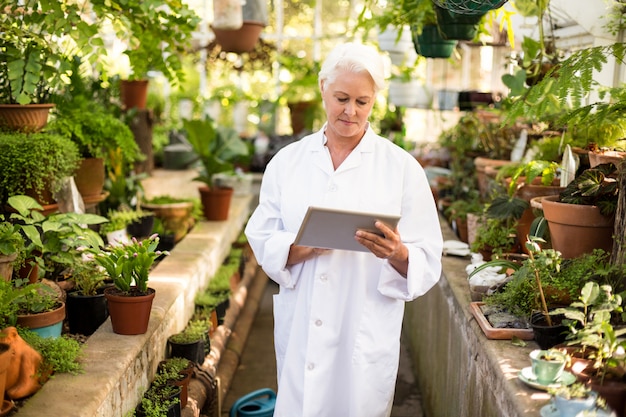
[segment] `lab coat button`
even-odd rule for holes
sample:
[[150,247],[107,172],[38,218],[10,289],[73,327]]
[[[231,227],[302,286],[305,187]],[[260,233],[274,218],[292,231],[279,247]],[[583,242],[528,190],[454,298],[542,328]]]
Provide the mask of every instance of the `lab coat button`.
[[334,184],[330,184],[328,188],[328,192],[329,191],[333,192],[337,190],[337,186]]
[[315,325],[319,327],[322,325],[322,321],[318,319],[318,320],[315,321]]
[[322,274],[320,277],[320,280],[324,282],[327,281],[328,278],[326,274]]
[[310,363],[307,365],[307,369],[309,370],[313,370],[315,367],[316,366],[312,363]]

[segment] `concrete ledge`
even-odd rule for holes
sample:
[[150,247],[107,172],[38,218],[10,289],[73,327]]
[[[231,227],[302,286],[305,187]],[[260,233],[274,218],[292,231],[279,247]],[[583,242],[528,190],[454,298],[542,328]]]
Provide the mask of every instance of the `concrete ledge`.
[[[534,341],[528,341],[526,347],[514,346],[510,340],[488,340],[469,311],[470,295],[465,268],[470,260],[443,256],[443,276],[437,285],[424,296],[407,304],[404,326],[404,331],[409,342],[416,378],[421,391],[424,411],[430,417],[493,417],[540,416],[540,408],[548,403],[550,397],[547,393],[530,388],[516,378],[518,371],[530,365],[529,352],[538,347]],[[457,239],[447,224],[442,220],[444,239]]]
[[[150,274],[149,286],[156,289],[148,330],[144,335],[126,336],[114,334],[109,319],[86,341],[82,363],[85,372],[79,375],[56,374],[15,414],[21,417],[61,416],[66,417],[121,417],[136,407],[156,370],[158,362],[164,358],[167,337],[183,329],[193,314],[195,294],[205,287],[230,250],[231,245],[240,234],[249,216],[251,196],[234,197],[231,207],[229,219],[223,222],[200,222],[194,228]],[[226,324],[218,328],[216,354],[219,360],[219,345],[225,345],[229,332]],[[245,286],[235,296],[235,305],[242,305],[245,301]]]

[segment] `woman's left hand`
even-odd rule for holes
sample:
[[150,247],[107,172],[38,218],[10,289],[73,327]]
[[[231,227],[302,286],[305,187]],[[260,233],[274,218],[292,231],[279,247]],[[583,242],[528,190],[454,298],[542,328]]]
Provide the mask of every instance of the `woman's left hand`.
[[355,235],[355,239],[362,245],[369,249],[373,254],[379,258],[393,260],[406,261],[407,255],[404,245],[397,230],[393,230],[383,223],[384,222],[377,221],[374,226],[383,233],[383,237],[375,233],[362,230],[358,230]]

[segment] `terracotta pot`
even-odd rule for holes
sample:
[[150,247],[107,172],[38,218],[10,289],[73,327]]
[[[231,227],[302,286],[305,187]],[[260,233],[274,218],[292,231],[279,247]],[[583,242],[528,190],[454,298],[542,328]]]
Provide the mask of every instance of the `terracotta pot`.
[[606,163],[612,163],[618,167],[621,162],[626,158],[626,152],[618,151],[606,151],[602,153],[590,152],[588,154],[590,166],[592,168],[598,165]]
[[12,276],[13,270],[13,263],[17,257],[17,253],[9,255],[0,255],[0,279],[4,279],[6,281],[10,281]]
[[480,195],[483,197],[488,197],[490,188],[490,182],[495,175],[495,173],[491,176],[487,174],[487,167],[497,167],[512,163],[510,160],[499,160],[482,157],[477,157],[474,159],[474,163],[476,170],[476,174]]
[[146,333],[148,327],[152,304],[155,296],[155,289],[148,288],[148,295],[125,295],[115,288],[107,288],[105,291],[113,332],[117,334],[126,335],[134,335]]
[[165,229],[174,232],[174,241],[177,242],[181,240],[187,233],[194,223],[194,219],[192,215],[193,207],[193,202],[177,202],[179,203],[157,204],[144,203],[142,206],[143,209],[154,212],[155,216],[161,220]]
[[313,101],[303,101],[297,102],[288,103],[288,107],[290,111],[290,117],[292,130],[294,135],[298,134],[305,130],[312,131],[313,119],[310,115],[314,107],[318,104]]
[[103,191],[105,180],[104,158],[83,158],[74,176],[75,184],[83,199],[89,197],[100,196]]
[[50,110],[55,104],[30,104],[26,105],[12,104],[0,104],[0,125],[1,125],[11,130],[29,132],[37,132],[46,126]]
[[44,337],[59,337],[62,332],[62,325],[65,318],[66,307],[64,302],[59,302],[61,306],[54,310],[40,313],[32,314],[18,315],[16,323],[20,326],[28,328],[33,331]]
[[144,109],[146,108],[149,80],[120,80],[120,93],[123,109],[128,110],[133,108],[140,109]]
[[223,221],[228,219],[230,205],[234,191],[232,188],[224,188],[214,187],[210,188],[206,186],[200,186],[199,190],[205,218],[210,221]]
[[612,408],[615,411],[616,417],[624,417],[624,414],[626,406],[626,383],[621,381],[605,379],[603,383],[601,384],[599,379],[595,378],[591,378],[586,382],[592,389],[592,390],[597,392],[599,396],[605,399],[608,406]]
[[222,51],[235,53],[239,54],[252,51],[258,40],[262,31],[266,25],[264,23],[255,21],[244,21],[242,26],[240,29],[232,30],[225,30],[212,27],[211,28],[215,35],[215,40],[221,47]]
[[614,217],[603,216],[597,206],[562,203],[558,201],[559,196],[549,196],[541,199],[542,208],[549,227],[552,246],[555,250],[560,251],[563,257],[569,259],[578,257],[583,254],[592,252],[596,248],[611,252],[613,244]]
[[[546,186],[534,184],[527,184],[518,189],[516,193],[516,196],[530,203],[532,199],[538,197],[558,195],[564,188],[557,185]],[[536,217],[534,213],[533,209],[530,205],[523,213],[517,224],[517,234],[524,243],[525,237],[529,234],[532,223]],[[522,244],[522,250],[526,253],[528,253],[526,246]]]

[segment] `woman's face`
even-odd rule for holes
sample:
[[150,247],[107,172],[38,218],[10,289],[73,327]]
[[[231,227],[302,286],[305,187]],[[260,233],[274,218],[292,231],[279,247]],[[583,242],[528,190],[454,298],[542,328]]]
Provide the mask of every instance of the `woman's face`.
[[322,96],[327,117],[327,136],[331,136],[347,138],[360,138],[364,133],[369,115],[375,101],[375,94],[374,83],[371,77],[367,72],[357,73],[342,70],[336,77],[333,83],[329,84],[323,83],[322,88]]

